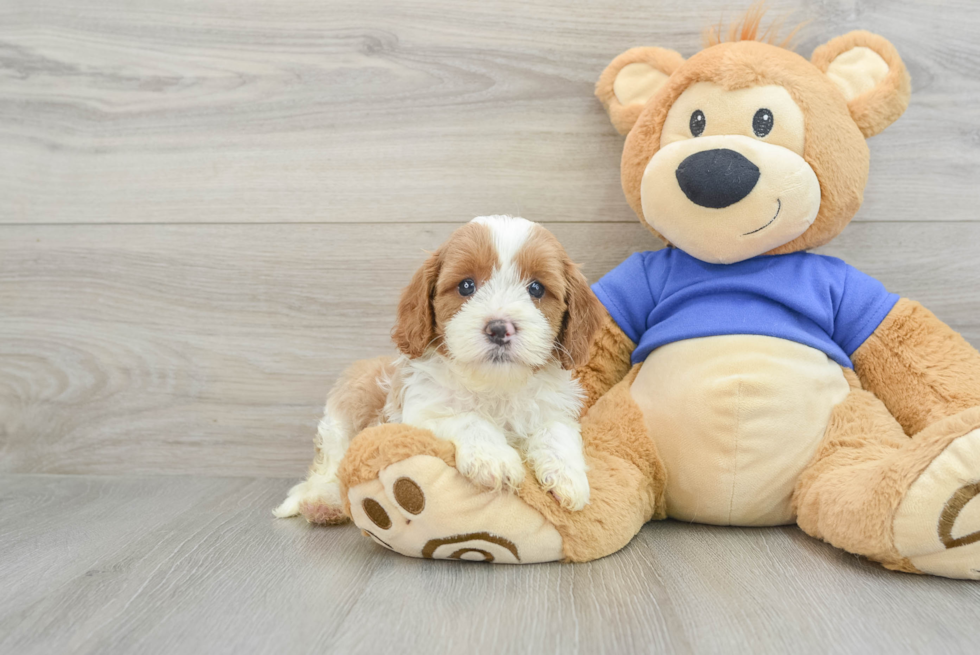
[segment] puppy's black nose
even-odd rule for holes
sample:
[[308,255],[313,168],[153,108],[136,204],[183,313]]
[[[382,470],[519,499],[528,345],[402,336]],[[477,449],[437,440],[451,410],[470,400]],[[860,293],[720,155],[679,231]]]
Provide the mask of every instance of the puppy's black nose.
[[760,176],[759,168],[738,152],[728,149],[713,149],[695,153],[684,159],[676,169],[676,175],[680,188],[691,201],[698,205],[710,208],[723,208],[738,202],[749,194],[756,184]]
[[508,338],[514,334],[515,330],[512,324],[507,321],[497,319],[489,321],[486,325],[485,330],[488,340],[497,345],[503,345],[508,342]]

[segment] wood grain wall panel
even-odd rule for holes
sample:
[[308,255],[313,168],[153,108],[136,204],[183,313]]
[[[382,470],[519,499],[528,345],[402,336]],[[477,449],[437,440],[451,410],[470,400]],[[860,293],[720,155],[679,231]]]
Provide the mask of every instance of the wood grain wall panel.
[[[633,220],[619,187],[618,166],[622,145],[591,92],[600,71],[617,53],[635,45],[661,45],[692,55],[700,46],[699,31],[710,21],[733,18],[742,6],[729,0],[547,3],[510,0],[446,0],[358,2],[318,0],[160,3],[155,0],[0,1],[0,223],[453,222],[468,214],[519,213],[536,220],[585,222]],[[855,0],[792,2],[770,2],[772,16],[808,22],[797,49],[806,56],[830,37],[858,28],[880,32],[895,42],[913,75],[912,108],[885,135],[872,140],[873,172],[859,220],[974,220],[980,195],[975,181],[980,177],[980,42],[975,38],[980,16],[971,0],[940,2]]]
[[[289,476],[301,474],[311,452],[310,441],[325,393],[341,369],[355,359],[393,351],[388,338],[398,294],[428,249],[436,248],[455,226],[445,224],[255,225],[2,226],[0,237],[0,471],[67,473],[192,473]],[[980,346],[980,268],[974,264],[980,224],[954,223],[869,223],[853,225],[824,253],[840,255],[902,294],[918,299]],[[550,226],[593,281],[635,250],[657,247],[657,241],[635,222],[626,223],[554,224]]]

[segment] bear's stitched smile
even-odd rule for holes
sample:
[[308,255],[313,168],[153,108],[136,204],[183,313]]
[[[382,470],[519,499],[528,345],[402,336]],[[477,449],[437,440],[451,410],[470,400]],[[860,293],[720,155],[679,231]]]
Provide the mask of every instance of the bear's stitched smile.
[[775,214],[771,220],[767,223],[761,227],[749,232],[743,234],[740,236],[746,236],[754,234],[761,231],[766,228],[770,226],[777,218],[781,210],[781,201],[777,197],[777,210]]

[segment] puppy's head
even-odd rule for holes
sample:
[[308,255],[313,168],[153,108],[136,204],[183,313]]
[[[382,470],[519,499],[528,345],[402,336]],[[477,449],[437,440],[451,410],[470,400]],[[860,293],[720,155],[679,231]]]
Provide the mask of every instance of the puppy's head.
[[399,303],[397,323],[391,335],[401,351],[414,359],[433,347],[460,364],[490,371],[515,368],[537,368],[556,357],[566,369],[585,363],[592,339],[600,324],[603,309],[583,276],[554,236],[543,227],[521,218],[492,216],[478,218],[457,230],[416,272]]

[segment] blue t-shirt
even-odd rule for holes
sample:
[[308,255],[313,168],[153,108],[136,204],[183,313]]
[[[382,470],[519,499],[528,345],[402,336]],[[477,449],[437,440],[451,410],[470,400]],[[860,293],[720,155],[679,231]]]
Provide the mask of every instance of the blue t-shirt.
[[819,350],[841,365],[851,369],[850,355],[870,336],[898,300],[898,296],[887,292],[881,283],[836,258],[804,252],[757,257],[733,264],[710,264],[697,259],[680,250],[669,247],[658,251],[635,253],[593,285],[593,290],[621,329],[637,346],[632,357],[633,364],[642,362],[656,348],[677,341],[700,337],[740,334],[773,336],[804,344]]

